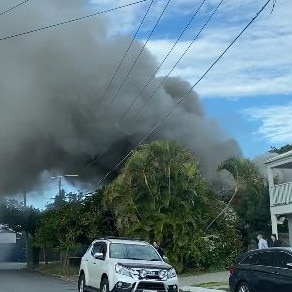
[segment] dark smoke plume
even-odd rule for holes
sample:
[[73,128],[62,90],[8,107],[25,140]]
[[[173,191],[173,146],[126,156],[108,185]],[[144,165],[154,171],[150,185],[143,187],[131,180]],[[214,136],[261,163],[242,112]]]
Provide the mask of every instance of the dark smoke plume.
[[[124,64],[109,90],[104,94],[106,88],[130,41],[130,37],[108,37],[105,18],[99,17],[92,19],[70,24],[33,34],[0,42],[0,194],[18,193],[25,186],[28,191],[38,184],[41,175],[45,170],[53,174],[78,173],[82,182],[95,182],[103,175],[154,126],[163,115],[189,87],[188,83],[176,78],[169,78],[153,99],[151,104],[135,119],[137,111],[159,83],[159,79],[154,80],[144,92],[134,108],[120,124],[120,117],[155,71],[158,62],[146,49],[142,55],[125,85],[111,106],[107,107],[132,63],[142,46],[140,42],[135,42]],[[233,155],[242,155],[237,142],[228,138],[224,132],[216,122],[206,117],[201,103],[196,93],[192,92],[188,98],[175,113],[152,138],[163,138],[179,140],[195,153],[201,161],[203,170],[210,180],[217,180],[216,169],[219,162]],[[40,0],[25,6],[1,18],[0,36],[5,36],[86,14],[85,8],[87,1],[70,0]]]

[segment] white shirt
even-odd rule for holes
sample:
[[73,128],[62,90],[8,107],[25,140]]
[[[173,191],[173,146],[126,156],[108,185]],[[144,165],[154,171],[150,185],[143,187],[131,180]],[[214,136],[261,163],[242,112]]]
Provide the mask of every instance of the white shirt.
[[259,238],[258,247],[260,249],[268,248],[268,245],[266,240],[262,238],[260,240]]

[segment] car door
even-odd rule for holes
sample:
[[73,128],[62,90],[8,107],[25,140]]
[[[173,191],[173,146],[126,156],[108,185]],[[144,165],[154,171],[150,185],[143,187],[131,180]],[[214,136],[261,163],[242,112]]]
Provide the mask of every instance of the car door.
[[275,271],[275,277],[276,289],[275,291],[287,292],[291,292],[292,290],[292,267],[287,266],[287,264],[292,264],[292,256],[289,252],[283,251],[278,251],[276,252]]
[[[89,278],[88,285],[93,287],[96,288],[100,288],[101,274],[102,276],[104,269],[105,271],[105,260],[107,251],[106,244],[105,242],[97,242],[92,245],[92,247],[88,263],[88,268]],[[103,259],[98,259],[94,258],[94,253],[103,253],[104,255]]]
[[262,251],[257,253],[255,259],[255,263],[251,266],[250,267],[250,283],[252,287],[255,292],[275,292],[275,286],[276,288],[275,281],[274,272],[275,252],[270,250],[268,251]]

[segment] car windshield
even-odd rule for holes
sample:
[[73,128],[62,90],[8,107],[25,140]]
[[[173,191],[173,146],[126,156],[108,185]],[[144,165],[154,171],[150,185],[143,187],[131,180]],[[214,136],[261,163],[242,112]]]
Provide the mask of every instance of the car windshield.
[[155,261],[160,261],[161,259],[157,252],[156,251],[153,247],[149,245],[133,244],[116,243],[112,243],[110,246],[110,251],[109,255],[111,258],[126,259],[142,260]]

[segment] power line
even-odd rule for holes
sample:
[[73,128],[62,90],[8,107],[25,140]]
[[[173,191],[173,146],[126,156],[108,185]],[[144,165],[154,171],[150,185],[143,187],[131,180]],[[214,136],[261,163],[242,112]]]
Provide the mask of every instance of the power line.
[[[192,16],[174,44],[167,54],[164,59],[159,66],[152,76],[140,91],[128,109],[124,112],[119,121],[121,121],[127,114],[131,109],[134,104],[138,99],[140,95],[149,84],[154,78],[156,74],[173,50],[188,28],[191,24],[194,19],[201,8],[206,1],[207,0],[203,0]],[[104,154],[105,153],[98,155],[91,161],[91,165],[92,164],[100,159]],[[85,168],[84,166],[84,171],[90,167],[88,164]],[[153,0],[150,5],[151,6]]]
[[157,72],[158,72],[169,56],[186,31],[189,27],[192,22],[201,8],[206,1],[207,0],[203,0],[192,16],[187,24],[171,48],[166,55],[163,60],[150,78],[147,82],[139,92],[135,98],[127,109],[122,115],[119,121],[123,120],[126,115],[128,114],[139,98],[140,96],[147,87],[155,77]]
[[223,51],[213,62],[201,76],[191,87],[188,91],[183,94],[180,99],[172,108],[169,112],[165,114],[159,122],[141,139],[133,149],[129,152],[117,163],[116,163],[110,171],[98,181],[97,185],[98,185],[104,180],[117,168],[130,156],[132,152],[138,148],[141,144],[157,130],[170,115],[172,115],[175,110],[185,99],[188,95],[205,77],[219,61],[234,44],[251,25],[258,17],[272,0],[268,0],[256,14],[247,24],[233,40]]
[[137,113],[136,112],[135,118],[143,111],[146,106],[152,99],[159,89],[164,83],[173,71],[189,50],[205,28],[211,20],[222,4],[223,4],[224,0],[221,0],[213,12],[208,18],[202,27],[193,39],[189,44],[180,57],[170,70],[162,79],[154,91],[148,98]]
[[130,69],[125,77],[122,82],[114,96],[110,102],[106,107],[105,110],[107,110],[113,103],[117,97],[122,88],[127,80],[133,69],[139,59],[147,44],[155,30],[159,23],[170,2],[172,0],[168,0],[162,11],[153,28],[144,44],[136,58]]
[[24,1],[20,3],[16,4],[18,5],[13,6],[10,8],[0,13],[0,17],[1,16],[15,9],[24,4],[28,2],[30,0],[25,0],[27,1]]
[[[112,104],[120,91],[122,87],[125,83],[130,74],[138,60],[147,44],[156,28],[169,4],[171,0],[168,0],[168,1],[164,7],[164,8],[154,26],[149,35],[147,39],[131,67],[127,75],[124,79],[118,90],[114,96],[111,102],[106,106],[105,110],[109,108]],[[131,42],[116,71],[109,84],[103,94],[101,99],[97,103],[100,104],[105,96],[105,94],[108,90],[113,80],[117,74],[117,72],[122,64],[132,44],[146,17],[154,1],[155,0],[152,0],[134,36]],[[96,156],[91,162],[91,164],[97,161],[105,154],[103,153],[101,154]],[[85,166],[81,172],[83,172],[91,166],[88,165],[86,166]]]
[[113,82],[113,81],[117,75],[118,72],[125,59],[137,36],[145,20],[145,19],[149,12],[151,7],[152,7],[154,0],[152,0],[141,21],[140,24],[137,29],[127,49],[115,71],[112,77],[101,98],[98,102],[98,105],[102,102],[105,96]]
[[9,39],[15,38],[21,36],[30,34],[36,32],[48,29],[67,24],[75,22],[89,18],[99,15],[107,13],[124,8],[126,8],[146,1],[148,0],[141,0],[134,2],[112,8],[105,10],[101,11],[91,14],[76,18],[46,26],[37,28],[35,29],[24,32],[18,33],[13,35],[2,37],[1,36],[0,41],[3,41]]

